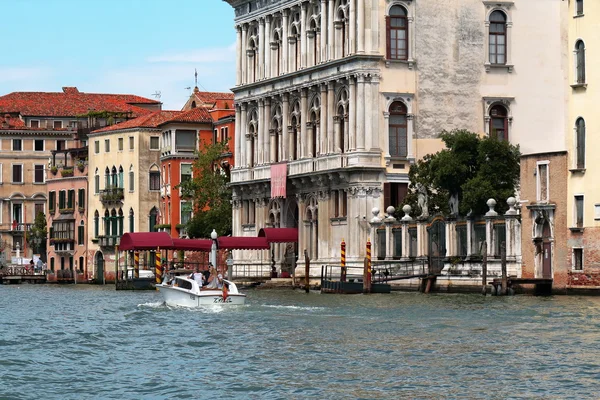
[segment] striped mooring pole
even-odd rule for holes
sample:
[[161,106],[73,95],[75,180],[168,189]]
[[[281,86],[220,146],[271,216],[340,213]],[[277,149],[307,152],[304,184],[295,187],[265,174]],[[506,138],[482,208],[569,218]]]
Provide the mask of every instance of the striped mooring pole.
[[342,239],[341,244],[341,274],[340,281],[345,283],[346,279],[347,272],[346,265],[346,244],[344,240],[345,239]]
[[372,272],[371,265],[371,248],[372,244],[371,243],[370,238],[368,238],[366,244],[366,256],[365,275],[363,279],[364,279],[364,292],[366,293],[370,293],[371,291]]
[[135,252],[134,253],[134,276],[137,280],[139,277],[139,252],[137,251]]
[[155,255],[156,259],[155,264],[155,283],[158,284],[162,283],[162,272],[161,259],[160,248],[159,249],[158,247]]

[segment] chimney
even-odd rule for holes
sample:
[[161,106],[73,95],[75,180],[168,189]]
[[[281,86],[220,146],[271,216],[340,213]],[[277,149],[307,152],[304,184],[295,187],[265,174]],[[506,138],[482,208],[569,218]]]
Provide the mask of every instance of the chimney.
[[79,93],[77,87],[62,87],[63,92],[66,94],[75,94]]

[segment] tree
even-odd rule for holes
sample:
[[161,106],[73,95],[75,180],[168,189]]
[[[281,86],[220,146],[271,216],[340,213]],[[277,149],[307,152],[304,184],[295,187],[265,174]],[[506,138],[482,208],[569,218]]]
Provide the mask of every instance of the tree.
[[180,184],[183,196],[192,199],[194,206],[194,215],[186,225],[188,235],[192,238],[209,238],[213,228],[217,231],[219,235],[230,235],[232,230],[232,213],[231,200],[232,190],[228,187],[229,179],[229,170],[221,165],[223,154],[229,152],[227,144],[221,143],[212,144],[203,142],[193,167],[193,178]]
[[473,214],[482,216],[487,210],[486,201],[493,197],[497,202],[497,211],[502,212],[507,210],[506,199],[514,195],[519,181],[520,167],[519,162],[520,152],[518,147],[492,137],[481,138],[477,134],[464,130],[456,130],[449,132],[444,131],[440,136],[447,148],[435,154],[426,156],[411,167],[409,173],[409,192],[403,204],[410,204],[418,215],[423,211],[419,209],[417,188],[425,187],[428,198],[428,208],[429,214],[441,213],[446,214],[450,212],[449,202],[451,198],[457,199],[459,206],[458,210],[461,215]]
[[45,253],[47,234],[47,227],[45,213],[39,212],[35,218],[34,223],[29,231],[26,232],[26,239],[28,246],[32,249],[34,253],[37,251],[42,255],[42,260],[45,261]]

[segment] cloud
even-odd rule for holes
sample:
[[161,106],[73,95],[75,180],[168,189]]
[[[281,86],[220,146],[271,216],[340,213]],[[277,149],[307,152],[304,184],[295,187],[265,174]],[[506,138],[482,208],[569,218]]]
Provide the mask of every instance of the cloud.
[[236,46],[235,43],[226,47],[214,48],[196,49],[182,52],[172,53],[168,53],[160,55],[148,57],[147,61],[151,63],[208,63],[231,62],[235,61],[235,50]]

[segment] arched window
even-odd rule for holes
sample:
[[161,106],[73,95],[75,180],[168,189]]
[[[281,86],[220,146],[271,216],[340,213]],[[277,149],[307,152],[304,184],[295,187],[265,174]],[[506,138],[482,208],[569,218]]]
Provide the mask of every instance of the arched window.
[[99,212],[96,210],[94,214],[94,236],[96,239],[99,235]]
[[111,182],[111,188],[117,188],[118,186],[118,179],[117,170],[115,166],[112,167]]
[[122,209],[120,208],[118,212],[118,235],[121,236],[123,235],[124,227],[124,217]]
[[506,64],[506,54],[507,20],[506,15],[501,11],[495,11],[490,15],[489,38],[489,58],[491,64],[501,65]]
[[152,191],[160,191],[160,171],[157,165],[152,165],[149,172],[149,190]]
[[135,231],[134,226],[134,212],[132,208],[130,208],[129,215],[129,232],[133,232]]
[[290,118],[292,130],[291,133],[291,141],[289,145],[289,156],[290,160],[298,160],[300,156],[300,150],[299,135],[301,123],[301,113],[299,101],[295,101],[292,107],[291,118]]
[[111,212],[111,236],[117,236],[119,231],[118,228],[118,221],[117,214],[115,209],[114,208]]
[[348,139],[348,126],[347,121],[349,102],[349,97],[347,89],[344,87],[339,93],[337,101],[337,114],[334,119],[335,148],[336,152],[345,153],[349,146]]
[[194,101],[192,101],[191,106],[192,109],[197,107],[196,102]]
[[408,24],[407,11],[404,7],[396,5],[396,6],[391,7],[389,15],[386,19],[387,45],[387,58],[393,60],[408,60]]
[[508,140],[508,113],[506,108],[502,105],[497,104],[493,106],[490,110],[490,137],[494,137],[502,141]]
[[118,175],[118,187],[120,188],[124,188],[124,172],[122,166],[119,166]]
[[389,112],[389,152],[392,157],[406,157],[408,149],[407,124],[407,109],[404,103],[396,101],[390,105]]
[[250,137],[249,136],[250,144],[250,154],[246,154],[248,161],[248,167],[254,166],[257,161],[256,153],[258,149],[256,145],[259,120],[258,117],[258,113],[256,109],[253,109],[250,113],[250,118],[249,123],[248,130]]
[[583,84],[586,82],[585,59],[585,45],[583,41],[579,40],[576,44],[575,50],[576,56],[576,75],[577,73],[576,79],[578,84]]
[[576,165],[577,169],[585,169],[585,134],[586,136],[585,129],[586,129],[585,124],[585,120],[582,118],[578,118],[576,122]]
[[107,166],[105,170],[105,189],[109,189],[110,187],[110,170]]
[[110,236],[110,214],[108,210],[105,210],[104,217],[104,235],[106,236]]
[[582,0],[576,0],[576,15],[582,15],[584,14],[584,10],[583,5],[584,1]]
[[79,272],[82,273],[84,272],[85,263],[84,258],[85,257],[79,257]]
[[99,193],[100,189],[100,180],[98,168],[96,168],[94,178],[94,193],[97,194]]
[[80,224],[78,227],[78,244],[80,245],[84,245],[85,243],[85,225],[83,219],[81,222],[80,220]]
[[153,207],[150,212],[149,217],[149,232],[155,232],[158,218],[158,210],[154,207]]
[[130,166],[129,175],[129,192],[134,192],[135,187],[134,172],[133,165]]

